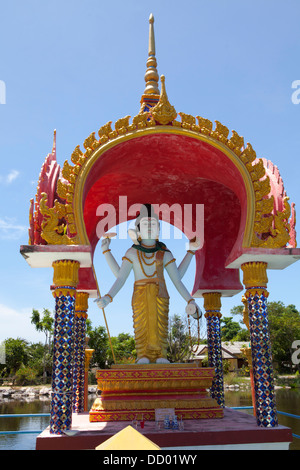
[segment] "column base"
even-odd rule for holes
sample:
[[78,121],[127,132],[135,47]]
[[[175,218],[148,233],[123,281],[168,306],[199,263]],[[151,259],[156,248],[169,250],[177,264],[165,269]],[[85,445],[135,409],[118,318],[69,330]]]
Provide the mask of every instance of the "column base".
[[52,392],[51,409],[50,430],[50,434],[62,434],[66,431],[71,429],[72,421],[72,393],[58,393]]

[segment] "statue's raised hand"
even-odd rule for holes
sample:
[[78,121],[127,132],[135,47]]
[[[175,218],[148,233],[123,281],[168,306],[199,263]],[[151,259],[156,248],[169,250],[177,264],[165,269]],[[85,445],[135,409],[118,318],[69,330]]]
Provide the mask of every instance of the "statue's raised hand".
[[189,240],[189,250],[194,252],[198,250],[202,247],[201,240],[199,237],[195,237],[191,240]]
[[104,237],[101,243],[101,247],[102,251],[103,252],[109,249],[110,243],[111,243],[111,239],[107,237],[105,239]]
[[195,319],[198,319],[202,317],[202,312],[201,310],[194,300],[193,300],[189,302],[185,310],[186,310],[186,313],[191,316]]
[[102,309],[106,307],[112,300],[111,300],[110,296],[106,295],[105,296],[98,298],[95,301],[100,309]]

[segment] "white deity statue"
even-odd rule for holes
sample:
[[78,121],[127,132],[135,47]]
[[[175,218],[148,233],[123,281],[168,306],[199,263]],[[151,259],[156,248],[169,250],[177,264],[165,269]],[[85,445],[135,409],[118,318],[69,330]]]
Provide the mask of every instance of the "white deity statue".
[[99,307],[104,309],[111,302],[123,286],[133,268],[135,281],[132,302],[134,330],[138,364],[157,363],[168,363],[167,356],[167,346],[169,299],[164,277],[164,270],[166,270],[176,289],[187,303],[186,312],[196,318],[201,317],[201,311],[193,298],[181,280],[186,271],[197,248],[197,242],[190,242],[188,251],[178,268],[176,265],[176,261],[172,254],[163,243],[159,241],[159,220],[151,205],[143,204],[135,222],[136,230],[131,232],[131,237],[135,242],[127,251],[122,259],[122,264],[120,268],[109,248],[111,242],[110,238],[104,238],[102,242],[102,250],[109,266],[116,277],[116,281],[106,295],[96,300]]

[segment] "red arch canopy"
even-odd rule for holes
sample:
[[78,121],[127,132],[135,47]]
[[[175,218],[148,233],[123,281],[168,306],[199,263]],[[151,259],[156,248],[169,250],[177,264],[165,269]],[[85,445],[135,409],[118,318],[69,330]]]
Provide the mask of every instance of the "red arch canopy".
[[[86,177],[83,193],[83,217],[88,238],[94,251],[101,234],[97,230],[100,218],[97,214],[97,207],[102,204],[110,204],[115,207],[117,224],[123,221],[119,213],[119,196],[126,196],[128,206],[149,202],[153,204],[180,205],[183,209],[185,204],[200,204],[204,204],[204,234],[205,242],[203,248],[196,253],[196,273],[193,294],[205,291],[227,291],[229,296],[243,289],[239,279],[239,269],[225,269],[226,259],[235,247],[242,245],[247,215],[247,194],[242,175],[232,160],[222,151],[206,142],[184,135],[155,133],[126,140],[105,151],[94,163]],[[171,215],[170,222],[179,228],[189,237],[188,229]],[[192,211],[195,220],[196,211]],[[104,230],[110,230],[109,224]],[[193,219],[193,227],[197,226]]]

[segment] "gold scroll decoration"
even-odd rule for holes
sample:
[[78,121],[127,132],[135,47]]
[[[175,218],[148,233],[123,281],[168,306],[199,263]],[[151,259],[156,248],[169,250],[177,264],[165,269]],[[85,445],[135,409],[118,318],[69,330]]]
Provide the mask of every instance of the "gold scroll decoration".
[[[40,201],[39,210],[43,216],[43,220],[41,226],[42,231],[41,234],[42,238],[49,244],[58,245],[62,244],[65,245],[73,245],[78,244],[78,239],[77,235],[70,237],[67,233],[67,221],[73,220],[73,214],[68,212],[68,205],[61,204],[56,200],[53,208],[49,208],[47,204],[47,194],[42,192],[42,196]],[[73,230],[73,226],[72,224],[68,225],[71,233]]]

